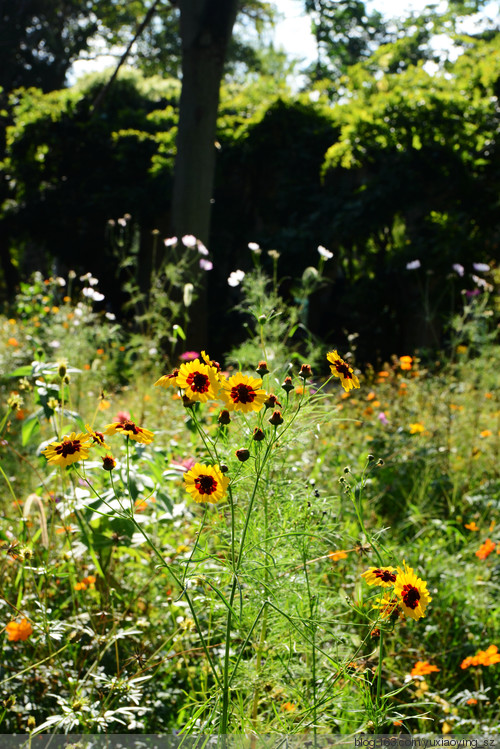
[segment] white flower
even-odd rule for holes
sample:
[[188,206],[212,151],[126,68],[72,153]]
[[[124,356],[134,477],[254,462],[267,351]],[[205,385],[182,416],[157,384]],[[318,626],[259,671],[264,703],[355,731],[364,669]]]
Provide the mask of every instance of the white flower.
[[66,282],[64,278],[60,277],[56,277],[55,280],[56,283],[61,287],[62,287],[66,286]]
[[213,264],[211,261],[204,258],[201,258],[199,261],[200,268],[205,271],[209,271],[213,269]]
[[415,270],[421,267],[421,265],[420,260],[416,259],[416,260],[410,262],[406,264],[406,269],[409,270]]
[[326,260],[333,258],[333,253],[320,244],[317,248],[317,250],[321,257],[322,257]]
[[473,274],[471,276],[475,284],[480,288],[482,288],[488,291],[492,291],[494,287],[490,284],[484,279]]
[[463,277],[465,271],[464,266],[458,263],[456,263],[452,265],[452,269],[461,277]]
[[206,255],[205,256],[209,254],[209,252],[205,245],[199,240],[197,240],[197,247],[199,254],[204,255]]
[[116,315],[113,313],[107,312],[106,311],[105,316],[108,320],[112,321],[116,320]]
[[94,301],[94,302],[98,302],[104,300],[105,296],[99,292],[91,288],[87,288],[82,289],[82,294],[86,297]]
[[245,272],[241,270],[237,270],[232,272],[231,273],[227,280],[228,285],[232,287],[237,287],[245,277]]
[[261,249],[259,244],[254,242],[249,242],[248,244],[248,248],[253,252],[257,253],[258,255],[261,251]]
[[165,239],[164,242],[165,246],[168,247],[172,246],[177,245],[178,241],[177,237],[176,236]]
[[89,285],[90,286],[94,286],[98,284],[98,279],[92,276],[90,272],[82,276],[80,276],[80,281],[86,281]]
[[490,266],[484,263],[473,263],[473,267],[475,271],[482,272],[489,272],[490,270]]
[[197,244],[197,240],[195,236],[193,235],[184,235],[182,238],[182,242],[186,247],[190,248],[194,248]]

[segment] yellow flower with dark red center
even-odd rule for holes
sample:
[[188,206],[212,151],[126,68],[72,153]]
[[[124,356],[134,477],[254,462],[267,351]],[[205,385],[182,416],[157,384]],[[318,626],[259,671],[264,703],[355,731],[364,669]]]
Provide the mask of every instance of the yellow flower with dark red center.
[[240,372],[221,382],[222,390],[221,394],[226,406],[227,410],[243,411],[245,413],[253,411],[259,411],[263,406],[268,397],[266,392],[261,387],[262,383],[261,379],[245,375]]
[[196,401],[205,402],[210,399],[216,399],[219,389],[218,374],[216,369],[210,365],[201,363],[199,359],[182,364],[176,379],[177,385],[185,391],[185,395],[192,401]]
[[480,559],[484,559],[488,557],[491,552],[495,550],[496,544],[488,538],[485,541],[475,553],[476,556]]
[[74,432],[69,436],[65,436],[61,442],[53,442],[41,452],[45,455],[48,462],[64,467],[81,460],[88,459],[90,446],[86,444],[90,438],[90,435],[82,433],[76,434]]
[[137,425],[130,419],[120,422],[115,422],[109,425],[104,428],[104,434],[111,435],[118,433],[128,437],[132,440],[144,444],[149,444],[153,442],[154,438],[154,433]]
[[225,477],[218,467],[196,463],[191,469],[184,474],[185,489],[197,503],[206,502],[215,504],[221,500],[225,495],[229,482],[229,478]]
[[5,628],[9,640],[14,642],[27,640],[29,636],[34,632],[30,623],[26,618],[22,618],[20,622],[13,621],[8,623]]
[[380,619],[386,619],[393,615],[397,617],[401,616],[399,605],[399,598],[391,592],[385,592],[383,596],[374,603],[372,607],[379,610],[379,615]]
[[159,386],[165,388],[174,387],[178,387],[177,381],[177,377],[179,373],[179,369],[175,368],[171,373],[163,376],[158,379],[154,384],[155,387]]
[[412,677],[419,676],[424,676],[429,674],[433,672],[438,672],[441,670],[434,665],[431,664],[427,661],[417,661],[410,674]]
[[92,444],[96,444],[97,446],[102,447],[109,449],[109,446],[105,443],[104,436],[102,432],[98,432],[92,429],[87,423],[85,427],[88,433],[92,439]]
[[390,566],[388,567],[371,567],[360,575],[364,578],[368,585],[375,585],[383,587],[392,587],[395,583],[397,575],[396,574],[396,568]]
[[425,610],[428,604],[432,599],[429,595],[427,588],[427,584],[415,575],[414,571],[404,563],[404,570],[398,567],[397,572],[397,576],[394,588],[394,595],[399,598],[399,605],[405,615],[416,620],[425,616]]
[[330,364],[330,368],[333,375],[339,378],[345,391],[360,387],[359,380],[348,363],[341,358],[336,350],[333,350],[327,353],[327,359]]

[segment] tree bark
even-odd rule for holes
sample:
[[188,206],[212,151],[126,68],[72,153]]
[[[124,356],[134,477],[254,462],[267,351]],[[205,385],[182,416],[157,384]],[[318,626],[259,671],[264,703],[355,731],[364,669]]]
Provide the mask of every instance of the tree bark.
[[[227,47],[238,11],[238,0],[177,0],[180,11],[180,33],[182,45],[182,80],[171,214],[173,234],[179,237],[191,233],[209,247],[211,203],[215,168],[215,139],[220,87]],[[202,284],[200,297],[190,310],[192,322],[189,332],[189,344],[194,348],[207,346],[207,315],[206,284]]]

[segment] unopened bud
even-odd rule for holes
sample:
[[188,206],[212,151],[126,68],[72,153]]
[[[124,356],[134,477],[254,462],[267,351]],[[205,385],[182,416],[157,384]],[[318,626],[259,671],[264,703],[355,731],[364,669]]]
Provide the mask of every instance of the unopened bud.
[[223,425],[227,425],[229,424],[231,420],[230,416],[229,411],[224,409],[219,413],[218,420],[219,424]]
[[182,397],[183,407],[188,408],[192,407],[195,403],[195,401],[191,399],[186,395],[184,394]]
[[280,411],[276,410],[274,410],[272,415],[269,419],[269,424],[270,422],[273,426],[277,426],[282,424],[283,422],[283,418]]
[[275,409],[273,408],[276,406],[281,407],[281,404],[278,400],[277,396],[271,393],[268,397],[264,403],[266,409],[271,408]]
[[227,465],[225,464],[220,464],[219,468],[220,468],[221,473],[227,473],[229,469]]
[[294,387],[292,381],[292,380],[290,376],[286,376],[281,386],[288,394]]
[[241,448],[236,451],[236,457],[237,457],[239,461],[244,462],[248,460],[250,456],[250,451],[245,448]]
[[369,454],[367,457],[368,462],[373,462],[371,461],[375,460],[375,456],[373,454]]
[[192,304],[194,287],[192,283],[185,283],[183,291],[183,302],[185,307],[189,307]]
[[60,362],[58,366],[58,375],[62,380],[65,376],[67,372],[67,366],[65,362]]
[[265,437],[265,432],[260,428],[256,427],[254,430],[253,435],[253,440],[258,441],[262,441]]
[[299,374],[299,376],[305,380],[311,377],[312,377],[312,370],[310,365],[308,364],[302,364]]
[[266,361],[260,361],[257,368],[256,369],[257,372],[261,377],[269,373],[269,372]]
[[112,471],[116,466],[116,461],[111,455],[107,454],[102,458],[103,462],[103,469],[108,471]]

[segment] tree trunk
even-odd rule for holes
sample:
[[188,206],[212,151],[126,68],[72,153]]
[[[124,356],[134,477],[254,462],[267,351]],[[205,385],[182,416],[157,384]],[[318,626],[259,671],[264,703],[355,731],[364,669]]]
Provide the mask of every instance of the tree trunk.
[[[179,0],[180,18],[180,32],[182,44],[182,79],[171,217],[173,233],[179,237],[191,233],[209,247],[210,217],[215,165],[215,139],[220,87],[227,47],[230,39],[238,8],[238,0]],[[191,309],[192,322],[189,333],[189,343],[193,348],[204,347],[207,342],[207,315],[206,288],[202,288],[199,300]]]

